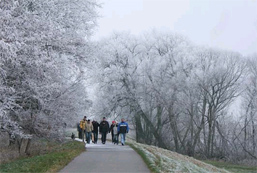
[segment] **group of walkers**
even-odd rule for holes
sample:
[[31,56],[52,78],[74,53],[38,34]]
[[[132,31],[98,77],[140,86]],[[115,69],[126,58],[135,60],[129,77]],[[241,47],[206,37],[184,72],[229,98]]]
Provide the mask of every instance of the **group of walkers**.
[[98,131],[100,135],[101,133],[101,140],[102,144],[105,144],[106,142],[106,138],[108,133],[111,133],[112,139],[112,143],[119,145],[119,137],[120,136],[122,145],[125,145],[126,135],[129,131],[129,128],[128,123],[126,123],[124,118],[122,118],[120,123],[113,121],[112,122],[111,126],[109,126],[109,124],[105,117],[103,117],[102,122],[101,120],[100,125],[97,121],[93,120],[92,123],[85,115],[84,117],[80,122],[77,127],[79,136],[79,138],[83,140],[84,143],[85,141],[89,144],[92,139],[92,143],[97,144],[98,138]]

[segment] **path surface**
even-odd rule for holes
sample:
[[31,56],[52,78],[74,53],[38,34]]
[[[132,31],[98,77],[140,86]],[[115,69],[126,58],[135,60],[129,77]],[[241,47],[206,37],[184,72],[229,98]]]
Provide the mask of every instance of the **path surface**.
[[86,144],[86,152],[84,152],[68,164],[65,168],[60,171],[62,173],[77,173],[84,172],[88,173],[93,172],[97,173],[106,172],[124,172],[135,173],[133,172],[141,173],[150,172],[146,165],[141,158],[133,149],[128,146],[115,145],[109,142],[108,141],[105,145],[101,144]]

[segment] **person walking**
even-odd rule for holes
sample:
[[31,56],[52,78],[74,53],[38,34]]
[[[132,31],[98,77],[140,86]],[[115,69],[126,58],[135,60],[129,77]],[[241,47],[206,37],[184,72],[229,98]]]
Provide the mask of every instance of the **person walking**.
[[85,142],[85,125],[87,121],[87,117],[85,115],[84,117],[80,122],[80,126],[82,134],[82,141]]
[[121,144],[124,145],[125,145],[126,132],[127,134],[129,132],[129,128],[128,123],[126,123],[124,118],[122,118],[121,121],[118,126],[118,134],[120,134],[121,138]]
[[92,130],[94,138],[94,142],[93,143],[97,144],[98,137],[98,133],[99,123],[97,121],[93,120],[92,122],[93,126],[93,132]]
[[113,139],[113,143],[118,145],[119,141],[119,137],[118,128],[118,124],[116,121],[113,127],[113,135],[114,135]]
[[99,129],[99,130],[101,134],[102,145],[103,144],[107,143],[106,142],[106,136],[109,130],[109,123],[107,122],[105,117],[103,117],[103,119],[100,124]]
[[87,120],[86,124],[85,125],[86,138],[87,144],[90,144],[91,137],[93,129],[93,126],[90,120]]
[[112,123],[109,130],[109,134],[111,131],[112,141],[114,144],[114,136],[113,129],[116,124],[116,121],[112,121]]

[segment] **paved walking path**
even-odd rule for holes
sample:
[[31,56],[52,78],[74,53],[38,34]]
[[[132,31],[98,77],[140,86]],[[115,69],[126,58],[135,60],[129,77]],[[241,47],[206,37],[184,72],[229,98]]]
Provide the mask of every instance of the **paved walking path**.
[[109,172],[118,172],[141,173],[150,172],[146,165],[141,158],[133,149],[128,146],[115,145],[108,141],[105,145],[101,144],[86,144],[86,151],[81,154],[68,164],[65,168],[60,171],[62,173],[75,173],[84,172],[89,173],[96,172],[94,173]]

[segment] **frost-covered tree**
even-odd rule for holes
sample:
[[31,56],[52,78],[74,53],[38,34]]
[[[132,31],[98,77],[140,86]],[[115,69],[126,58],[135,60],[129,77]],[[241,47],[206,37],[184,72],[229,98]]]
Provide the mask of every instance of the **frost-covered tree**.
[[[104,108],[105,113],[110,114],[119,110],[121,115],[124,116],[124,114],[130,118],[135,124],[137,136],[137,140],[151,144],[151,143],[155,143],[160,146],[167,148],[164,141],[164,135],[162,135],[164,125],[169,121],[174,121],[167,113],[170,107],[175,91],[179,84],[178,76],[183,73],[184,74],[183,70],[181,69],[185,62],[183,58],[185,51],[179,52],[185,47],[189,47],[187,42],[180,36],[165,34],[160,34],[152,32],[148,35],[154,34],[150,37],[138,38],[123,34],[115,34],[107,40],[103,40],[98,49],[99,51],[97,62],[99,63],[100,71],[100,86],[99,90],[102,96],[100,100],[105,103]],[[101,109],[101,103],[97,102],[96,107]],[[173,131],[175,137],[177,133]],[[172,124],[170,127],[173,128]]]
[[[48,1],[38,0],[3,0],[0,4],[0,39],[1,59],[0,63],[1,77],[1,98],[0,103],[1,127],[15,135],[19,135],[21,132],[25,134],[36,134],[39,136],[57,137],[54,134],[65,125],[65,121],[70,117],[75,116],[86,108],[88,104],[87,96],[84,85],[85,66],[90,50],[89,39],[96,24],[97,12],[96,14],[97,3],[93,0],[78,0],[74,1],[62,0],[52,0]],[[15,131],[14,128],[19,130]]]
[[244,73],[245,66],[241,56],[237,53],[220,51],[214,50],[206,50],[208,51],[203,51],[197,54],[199,59],[199,67],[200,71],[197,72],[197,80],[199,81],[199,85],[201,89],[203,94],[204,103],[205,108],[201,109],[205,111],[206,120],[205,120],[208,125],[207,129],[203,129],[204,134],[205,152],[208,157],[212,157],[214,152],[214,148],[217,147],[215,141],[215,137],[217,132],[221,133],[218,128],[219,128],[219,117],[223,115],[224,111],[228,108],[232,101],[239,95],[240,91],[240,84],[242,84],[242,77]]
[[137,136],[137,141],[160,146],[193,156],[197,153],[209,157],[222,157],[228,153],[231,145],[231,136],[229,136],[230,129],[226,128],[229,121],[223,121],[229,117],[228,111],[235,98],[240,94],[243,85],[242,80],[244,76],[245,64],[241,55],[237,53],[213,49],[201,48],[193,45],[182,36],[170,33],[160,33],[154,31],[138,37],[127,34],[114,34],[109,38],[101,40],[98,44],[97,48],[98,52],[95,56],[94,63],[96,71],[95,76],[97,87],[96,99],[93,103],[98,115],[111,115],[127,117],[134,124]]
[[256,55],[252,55],[254,56],[248,58],[247,62],[247,66],[248,72],[244,82],[245,84],[245,89],[242,95],[242,111],[241,120],[237,125],[235,129],[234,136],[235,140],[238,143],[234,143],[237,148],[239,155],[243,155],[244,158],[252,158],[257,159],[257,154],[256,150],[257,140],[256,134],[257,124],[257,68]]

